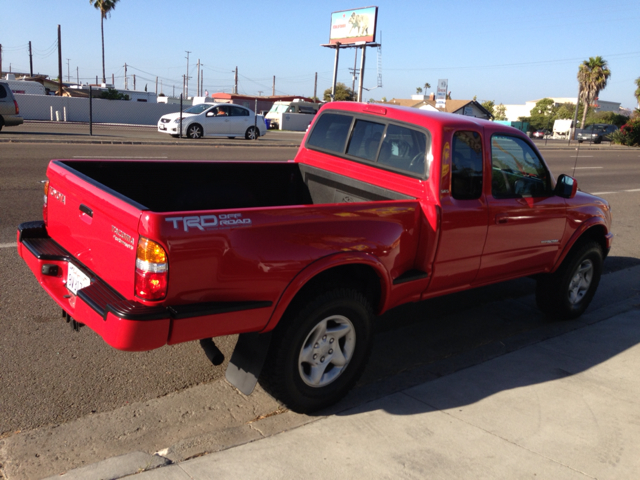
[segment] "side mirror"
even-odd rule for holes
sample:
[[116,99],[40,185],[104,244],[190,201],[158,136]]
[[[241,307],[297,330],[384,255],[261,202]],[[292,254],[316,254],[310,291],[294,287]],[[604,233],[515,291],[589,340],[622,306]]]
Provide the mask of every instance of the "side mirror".
[[576,179],[565,174],[561,174],[558,179],[556,186],[554,190],[555,195],[565,198],[569,199],[574,198],[577,192],[578,188],[578,184]]

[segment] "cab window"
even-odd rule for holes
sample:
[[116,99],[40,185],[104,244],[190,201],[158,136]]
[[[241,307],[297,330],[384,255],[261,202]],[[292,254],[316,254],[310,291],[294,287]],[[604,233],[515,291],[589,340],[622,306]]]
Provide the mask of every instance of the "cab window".
[[492,167],[492,195],[496,198],[542,197],[551,195],[550,176],[541,160],[533,150],[523,139],[502,135],[493,135],[491,141]]
[[327,150],[341,154],[343,153],[352,120],[351,116],[327,113],[320,117],[315,125],[307,142],[308,145]]
[[451,193],[453,198],[462,200],[477,199],[482,195],[483,173],[482,148],[482,140],[479,133],[470,131],[461,131],[455,133],[452,138],[451,161]]
[[378,163],[400,170],[413,173],[424,174],[425,170],[425,166],[427,139],[426,135],[422,132],[397,125],[389,124],[385,137],[381,147],[379,156]]
[[356,120],[348,147],[347,154],[351,155],[371,161],[375,161],[385,127],[385,125],[378,123],[362,120]]

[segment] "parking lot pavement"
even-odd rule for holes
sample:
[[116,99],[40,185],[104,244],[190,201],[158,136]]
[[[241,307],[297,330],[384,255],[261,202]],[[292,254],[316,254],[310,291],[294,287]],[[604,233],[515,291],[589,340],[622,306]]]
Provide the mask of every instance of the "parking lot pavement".
[[[174,480],[316,478],[551,478],[556,479],[635,478],[640,467],[640,381],[636,372],[640,359],[640,306],[636,297],[629,305],[632,309],[607,320],[525,348],[458,372],[388,396],[283,433],[180,463],[151,470],[132,476],[137,480]],[[57,478],[78,478],[72,473]]]
[[[64,425],[46,427],[0,440],[0,454],[7,480],[32,479],[65,472],[64,465],[85,466],[51,478],[81,479],[118,478],[172,462],[176,462],[132,477],[141,480],[175,478],[300,478],[312,472],[318,478],[406,477],[459,478],[479,477],[490,478],[630,478],[639,466],[640,430],[640,382],[635,371],[640,358],[640,265],[603,276],[600,289],[589,312],[575,321],[541,323],[538,327],[427,363],[355,389],[347,398],[329,411],[308,417],[274,407],[273,414],[252,418],[252,408],[264,391],[246,398],[224,383],[204,385],[159,399],[124,407],[120,411],[85,417]],[[477,306],[464,314],[473,319],[501,307],[509,310],[514,319],[532,312],[532,294],[516,302]],[[428,330],[425,323],[407,326],[402,332],[409,354]],[[117,446],[119,453],[101,456],[109,459],[88,465],[81,459],[95,457]],[[194,395],[210,399],[197,408],[183,409]],[[154,436],[153,449],[138,450]]]

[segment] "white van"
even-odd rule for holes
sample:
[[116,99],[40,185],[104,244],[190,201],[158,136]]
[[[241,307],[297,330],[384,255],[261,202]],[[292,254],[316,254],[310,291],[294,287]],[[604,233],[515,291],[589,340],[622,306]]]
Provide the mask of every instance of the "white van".
[[14,94],[46,95],[46,91],[44,86],[38,82],[33,81],[21,80],[16,80],[15,75],[11,74],[7,74],[4,80]]
[[293,113],[315,115],[320,107],[319,103],[306,102],[299,99],[295,99],[292,101],[276,101],[264,118],[269,121],[268,124],[270,129],[279,129],[282,121],[282,115]]

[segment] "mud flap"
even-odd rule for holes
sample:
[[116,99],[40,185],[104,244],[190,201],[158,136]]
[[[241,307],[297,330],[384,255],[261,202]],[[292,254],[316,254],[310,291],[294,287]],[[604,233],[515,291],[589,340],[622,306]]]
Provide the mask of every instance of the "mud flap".
[[271,338],[271,331],[263,334],[255,333],[248,333],[240,334],[229,364],[226,371],[226,380],[244,394],[249,395],[252,393],[256,385],[269,349]]

